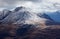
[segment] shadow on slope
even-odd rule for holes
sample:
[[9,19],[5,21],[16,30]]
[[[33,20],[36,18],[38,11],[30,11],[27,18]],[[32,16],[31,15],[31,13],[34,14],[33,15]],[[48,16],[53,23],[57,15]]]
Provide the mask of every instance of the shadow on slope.
[[50,25],[50,26],[43,29],[40,29],[42,28],[35,26],[37,25],[27,24],[0,24],[0,39],[60,39],[60,25]]

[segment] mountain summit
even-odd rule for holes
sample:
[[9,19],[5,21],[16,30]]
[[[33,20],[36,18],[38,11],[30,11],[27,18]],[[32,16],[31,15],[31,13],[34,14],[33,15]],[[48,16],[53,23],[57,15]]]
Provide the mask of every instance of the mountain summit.
[[[32,23],[33,24],[35,23],[35,24],[38,23],[39,24],[39,23],[42,23],[43,24],[44,23],[44,24],[50,24],[51,25],[51,24],[60,24],[60,18],[59,17],[60,17],[60,12],[57,11],[57,12],[53,12],[51,13],[51,12],[48,12],[48,13],[38,14],[38,12],[37,13],[32,12],[27,9],[28,9],[22,6],[18,7],[15,8],[13,11],[7,10],[6,9],[1,12],[0,12],[0,23],[13,23],[13,24],[28,23],[29,24],[29,23]],[[35,23],[35,22],[37,22]]]
[[[23,19],[23,21],[30,17],[30,14],[28,10],[27,12],[27,9],[23,7],[17,7],[14,11],[10,11],[6,10],[2,11],[2,14],[0,14],[4,16],[0,17],[3,19],[0,20],[2,24],[3,23],[11,23],[9,22],[13,23],[18,22],[16,23],[20,22],[20,24]],[[26,10],[25,11],[25,9],[26,9]]]
[[20,7],[15,8],[14,12],[15,10],[16,12],[24,8],[24,7],[20,6],[22,7]]

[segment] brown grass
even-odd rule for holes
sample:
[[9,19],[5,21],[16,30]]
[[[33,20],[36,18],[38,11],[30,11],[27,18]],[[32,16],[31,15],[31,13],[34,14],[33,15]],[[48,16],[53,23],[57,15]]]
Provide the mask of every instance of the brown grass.
[[[33,26],[33,28],[29,29],[28,30],[26,33],[26,35],[21,36],[17,35],[16,31],[17,32],[16,30],[19,28],[21,28],[22,25],[18,24],[0,24],[0,33],[1,34],[1,31],[3,34],[3,32],[8,34],[9,35],[2,38],[0,37],[2,39],[55,39],[60,38],[60,25],[52,25],[42,29],[41,25],[40,24],[38,28],[38,26]],[[0,35],[0,36],[1,36],[1,35]]]

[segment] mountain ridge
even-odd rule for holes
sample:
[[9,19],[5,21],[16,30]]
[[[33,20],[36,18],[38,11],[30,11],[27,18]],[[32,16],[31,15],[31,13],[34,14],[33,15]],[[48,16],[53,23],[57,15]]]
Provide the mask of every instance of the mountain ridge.
[[[10,22],[14,24],[17,24],[17,23],[20,24],[20,23],[25,23],[28,20],[30,22],[29,20],[32,20],[33,21],[35,20],[35,21],[38,21],[39,24],[41,22],[42,23],[43,20],[45,24],[48,24],[51,23],[53,26],[54,24],[60,24],[60,22],[57,22],[53,19],[54,17],[52,16],[51,18],[51,15],[50,14],[54,15],[52,13],[56,14],[55,13],[58,13],[59,14],[60,12],[58,13],[58,11],[57,12],[52,12],[52,13],[50,13],[48,12],[48,14],[45,12],[46,13],[40,14],[37,12],[36,14],[35,13],[33,13],[26,8],[22,6],[18,7],[15,8],[13,11],[7,10],[6,9],[2,11],[2,14],[0,15],[0,21],[1,23],[8,23]],[[2,16],[2,15],[4,15]],[[1,18],[3,18],[1,19]],[[40,20],[42,20],[40,21]],[[53,18],[52,17],[53,17]],[[46,20],[45,19],[46,19]],[[27,23],[28,23],[28,22]]]

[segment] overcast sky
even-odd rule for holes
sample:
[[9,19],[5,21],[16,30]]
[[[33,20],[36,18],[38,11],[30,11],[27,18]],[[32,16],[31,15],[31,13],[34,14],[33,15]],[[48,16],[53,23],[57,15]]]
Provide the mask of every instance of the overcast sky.
[[12,9],[19,6],[24,6],[25,7],[30,8],[36,11],[53,11],[60,10],[60,0],[0,0],[0,10],[5,9],[5,8],[8,9]]

